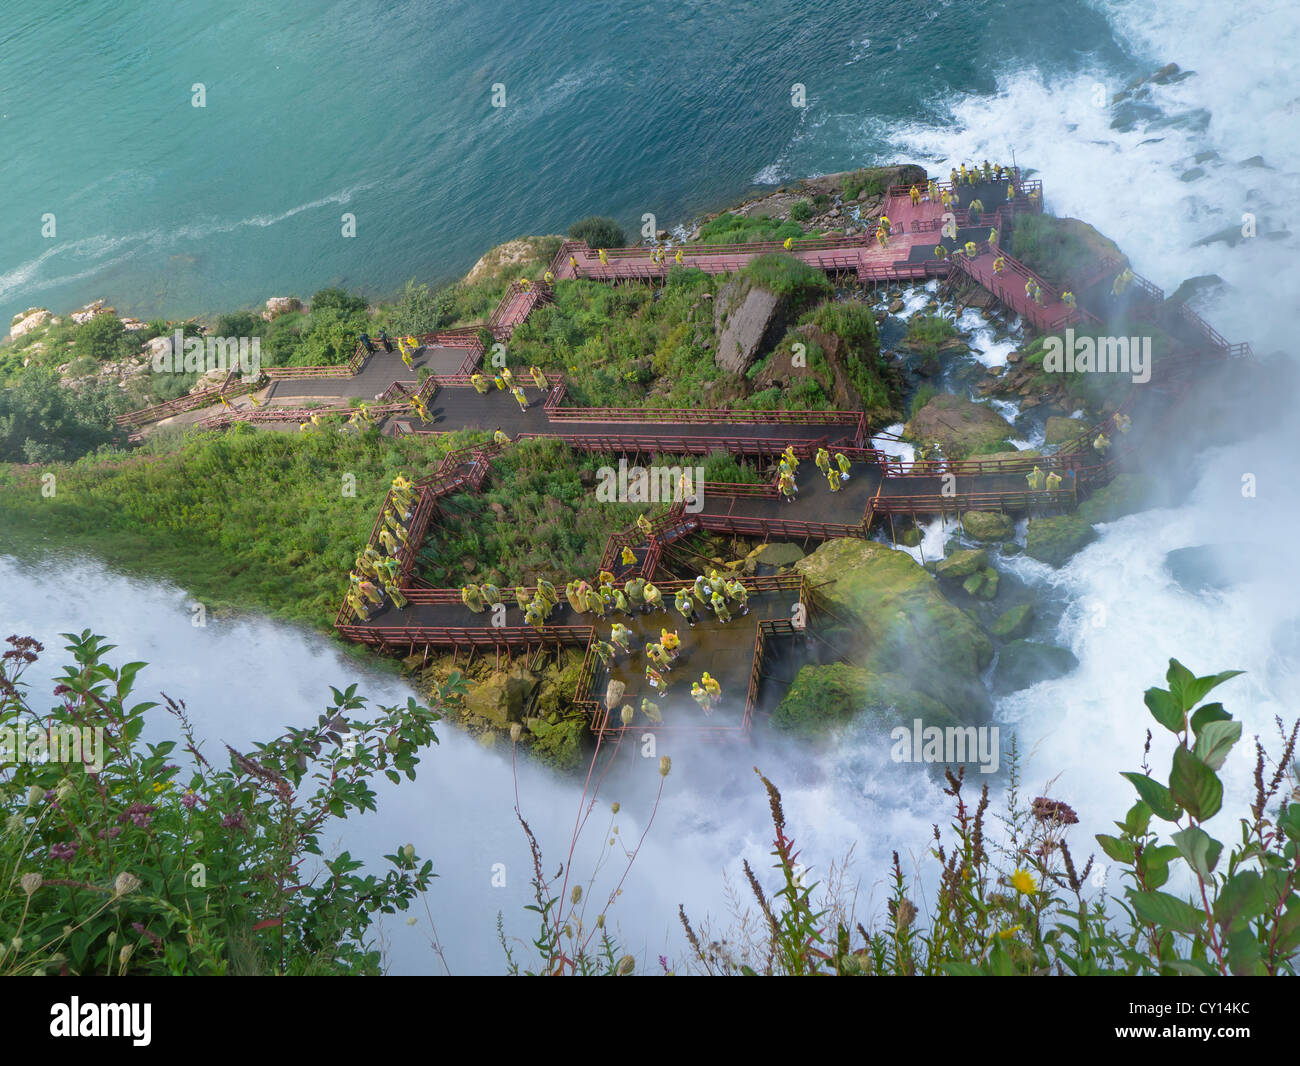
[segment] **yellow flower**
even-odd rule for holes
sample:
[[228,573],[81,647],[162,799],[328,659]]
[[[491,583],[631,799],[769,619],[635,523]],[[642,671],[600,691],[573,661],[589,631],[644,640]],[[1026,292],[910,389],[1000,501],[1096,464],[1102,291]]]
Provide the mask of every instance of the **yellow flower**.
[[1021,894],[1029,895],[1037,891],[1037,886],[1032,875],[1027,871],[1019,869],[1012,874],[1010,881],[1012,886]]
[[1010,940],[1018,933],[1023,931],[1023,927],[1018,924],[1005,929],[1001,930],[997,934],[1000,940]]

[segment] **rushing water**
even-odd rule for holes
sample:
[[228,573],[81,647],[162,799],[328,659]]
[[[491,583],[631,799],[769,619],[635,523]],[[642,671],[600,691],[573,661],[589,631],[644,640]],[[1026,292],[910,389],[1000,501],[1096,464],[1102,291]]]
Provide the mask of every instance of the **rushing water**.
[[[1038,3],[992,0],[914,6],[877,3],[760,4],[743,20],[718,5],[551,5],[525,25],[478,6],[332,4],[312,14],[208,17],[197,4],[144,5],[126,16],[102,2],[18,6],[0,33],[0,125],[40,150],[4,156],[7,202],[0,220],[0,311],[40,302],[57,306],[105,295],[125,309],[191,312],[340,280],[382,291],[410,275],[449,277],[496,239],[557,228],[596,209],[631,223],[650,209],[664,222],[709,207],[750,185],[895,158],[935,163],[1015,156],[1044,174],[1049,209],[1084,218],[1121,243],[1139,271],[1170,290],[1190,274],[1219,273],[1230,287],[1202,309],[1221,331],[1265,351],[1289,344],[1298,309],[1289,267],[1300,247],[1283,220],[1300,187],[1294,57],[1300,44],[1300,20],[1284,3]],[[1119,771],[1137,767],[1148,721],[1140,696],[1175,655],[1200,674],[1235,667],[1249,672],[1219,691],[1250,737],[1293,715],[1300,689],[1296,606],[1286,580],[1243,581],[1196,595],[1177,585],[1163,562],[1170,549],[1234,539],[1287,576],[1286,531],[1296,528],[1296,424],[1261,425],[1257,438],[1206,452],[1179,506],[1122,518],[1059,571],[1020,557],[998,564],[1068,604],[1052,638],[1078,655],[1077,671],[999,701],[996,717],[1019,733],[1026,791],[1069,801],[1082,818],[1072,837],[1079,852],[1128,805]],[[757,764],[783,788],[791,829],[817,869],[853,850],[863,913],[877,913],[890,851],[919,869],[943,799],[929,778],[891,763],[881,740],[853,731],[817,758],[757,741],[751,750],[676,748],[661,807],[614,913],[643,970],[682,953],[675,907],[725,916],[724,874],[736,883],[742,858],[764,869],[769,837],[765,797],[748,768]],[[94,563],[43,566],[0,558],[0,626],[58,645],[59,631],[92,627],[153,666],[141,681],[186,699],[208,741],[242,743],[320,713],[329,685],[356,680],[359,667],[314,637],[257,620],[192,628],[181,590],[118,579]],[[436,862],[430,905],[452,971],[498,972],[494,917],[503,910],[509,935],[525,937],[530,857],[514,817],[510,759],[446,727],[419,783],[382,796],[379,816],[346,828],[344,844],[371,858],[408,839]],[[520,766],[519,800],[553,867],[565,858],[580,793],[572,783]],[[600,797],[621,802],[618,841],[640,835],[658,783],[655,761],[628,751]],[[1171,60],[1196,73],[1154,90],[1151,114],[1128,116],[1092,100]],[[387,928],[394,968],[415,973],[439,968],[425,941],[398,923]],[[1245,742],[1227,763],[1222,838],[1249,796],[1252,758]],[[1258,219],[1258,238],[1198,244],[1249,213]],[[589,869],[603,840],[606,807],[593,816],[576,868]],[[384,703],[404,698],[404,687],[387,675],[364,678],[362,688]],[[517,108],[493,115],[482,101],[498,79],[516,92]],[[44,210],[59,213],[59,239],[41,242],[37,220]],[[34,131],[80,124],[94,134],[51,141]],[[210,108],[194,115],[188,87],[208,81]],[[355,243],[336,237],[342,210],[358,213]],[[811,107],[789,109],[788,85],[807,82]],[[923,545],[930,559],[946,534],[932,522]],[[67,74],[52,87],[34,73],[48,62]],[[261,62],[231,65],[230,41]],[[981,340],[982,360],[993,366],[1006,352]],[[1258,496],[1242,497],[1244,473],[1256,475]],[[1152,765],[1166,767],[1169,747],[1158,739]],[[612,861],[601,875],[607,891],[622,870]],[[491,887],[496,863],[504,864],[506,887]]]

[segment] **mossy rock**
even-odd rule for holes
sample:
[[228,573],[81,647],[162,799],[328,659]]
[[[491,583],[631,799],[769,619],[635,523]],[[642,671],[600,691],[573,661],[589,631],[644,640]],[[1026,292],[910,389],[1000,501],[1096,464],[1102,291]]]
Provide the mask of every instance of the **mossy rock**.
[[1015,436],[1014,428],[990,406],[976,403],[963,396],[950,393],[940,393],[930,398],[905,426],[903,436],[908,440],[925,445],[938,441],[945,456],[955,459],[965,458],[983,448],[999,445],[1008,438]]
[[804,557],[805,553],[799,545],[788,542],[773,542],[762,545],[750,552],[746,558],[746,569],[752,572],[753,568],[759,565],[778,567],[792,565]]
[[1049,445],[1057,445],[1074,440],[1090,428],[1087,422],[1081,419],[1063,416],[1052,416],[1047,419],[1045,426],[1045,442]]
[[923,536],[922,532],[918,529],[914,527],[909,527],[901,532],[898,538],[898,542],[908,547],[916,547],[922,542]]
[[979,460],[983,462],[993,461],[998,462],[1005,462],[1014,460],[1033,459],[1041,458],[1042,453],[1034,449],[1020,449],[1014,449],[978,454]]
[[496,672],[477,684],[471,685],[464,699],[463,708],[466,713],[482,719],[499,728],[505,728],[512,722],[521,721],[529,699],[537,686],[537,676],[528,671],[518,667],[508,671]]
[[1152,486],[1150,480],[1142,475],[1131,473],[1120,473],[1109,484],[1093,493],[1079,504],[1076,513],[1079,518],[1089,523],[1106,523],[1143,509]]
[[1025,553],[1031,557],[1055,567],[1061,566],[1077,552],[1098,537],[1091,524],[1076,515],[1061,515],[1030,519],[1026,541]]
[[981,721],[991,709],[980,675],[992,658],[992,644],[974,619],[947,601],[927,572],[907,554],[875,542],[846,538],[826,543],[794,566],[814,587],[814,599],[847,622],[856,623],[860,666],[876,674],[895,674],[911,679],[913,687],[940,703],[962,721]]
[[586,718],[580,715],[561,719],[553,724],[534,719],[531,730],[535,738],[529,746],[530,753],[540,762],[560,772],[572,772],[585,763],[584,743],[589,731]]
[[1009,515],[993,512],[970,511],[961,516],[962,528],[967,537],[980,542],[994,542],[1010,539],[1014,534],[1014,521]]
[[965,549],[953,552],[937,563],[935,571],[937,576],[948,579],[965,579],[988,565],[987,551],[983,549]]
[[874,673],[869,670],[840,663],[803,666],[770,720],[774,729],[807,737],[821,736],[861,716],[871,717],[882,729],[919,719],[926,725],[945,727],[959,725],[958,721],[941,703],[918,691],[899,675]]
[[1019,639],[1006,644],[999,654],[993,677],[994,690],[1000,693],[1007,693],[1021,690],[1041,681],[1055,679],[1069,673],[1077,667],[1079,661],[1069,650],[1058,646]]
[[999,576],[996,570],[990,567],[985,568],[969,576],[962,582],[962,587],[968,594],[980,599],[991,600],[996,597],[999,581]]
[[1034,615],[1034,608],[1032,604],[1026,603],[1011,608],[1001,614],[994,622],[990,630],[993,636],[1003,640],[1014,640],[1024,637],[1028,631]]

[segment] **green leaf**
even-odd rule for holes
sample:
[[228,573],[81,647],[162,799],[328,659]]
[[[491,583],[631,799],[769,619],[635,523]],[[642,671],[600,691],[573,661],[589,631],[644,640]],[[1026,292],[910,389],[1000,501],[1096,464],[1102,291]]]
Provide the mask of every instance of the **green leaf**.
[[1231,720],[1231,716],[1223,707],[1222,703],[1213,703],[1202,706],[1192,714],[1190,721],[1193,733],[1198,735],[1206,723],[1214,721],[1222,721]]
[[1246,870],[1236,874],[1224,883],[1214,904],[1214,919],[1223,927],[1230,928],[1252,920],[1263,913],[1266,906],[1262,879],[1256,871]]
[[1154,687],[1147,690],[1144,696],[1144,702],[1157,722],[1171,732],[1176,734],[1182,731],[1185,726],[1185,718],[1181,707],[1170,692]]
[[1215,720],[1204,723],[1193,750],[1195,755],[1212,770],[1219,770],[1231,749],[1240,738],[1242,733],[1242,724],[1235,721]]
[[1196,679],[1192,672],[1177,660],[1171,658],[1166,676],[1170,692],[1174,699],[1179,705],[1181,710],[1189,710],[1196,705],[1185,702],[1184,695],[1189,685],[1193,684]]
[[1157,891],[1143,892],[1129,890],[1128,894],[1139,919],[1163,929],[1186,933],[1193,933],[1201,929],[1205,916],[1185,901],[1167,893]]
[[1097,834],[1096,839],[1107,856],[1117,863],[1133,864],[1135,857],[1135,851],[1132,843],[1113,836],[1102,834]]
[[1182,812],[1172,797],[1169,789],[1152,778],[1138,772],[1125,772],[1121,775],[1132,782],[1143,800],[1157,817],[1167,821],[1176,821]]
[[1143,850],[1138,860],[1138,868],[1145,884],[1151,889],[1156,889],[1168,882],[1169,872],[1169,864],[1179,856],[1178,849],[1170,845],[1152,845]]
[[1175,749],[1170,777],[1170,796],[1199,821],[1208,820],[1221,809],[1223,792],[1222,784],[1213,770],[1187,749],[1181,746]]
[[1222,844],[1213,838],[1201,828],[1193,826],[1173,834],[1172,839],[1179,852],[1202,879],[1209,879],[1222,849]]
[[1215,675],[1200,677],[1184,683],[1181,695],[1184,708],[1189,710],[1194,707],[1212,690],[1226,681],[1243,673],[1239,670],[1229,670]]

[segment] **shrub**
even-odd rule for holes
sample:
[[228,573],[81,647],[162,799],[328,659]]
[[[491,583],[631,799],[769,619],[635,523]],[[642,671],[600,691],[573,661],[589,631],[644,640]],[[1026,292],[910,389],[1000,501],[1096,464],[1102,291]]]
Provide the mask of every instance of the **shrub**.
[[796,304],[809,304],[832,294],[833,287],[823,272],[790,255],[782,253],[769,253],[757,257],[745,266],[739,273],[760,287],[772,293],[792,299]]
[[571,239],[585,241],[588,246],[594,248],[622,248],[626,243],[626,237],[622,229],[614,219],[601,216],[590,216],[573,224],[568,231],[568,235]]
[[813,217],[814,211],[813,204],[807,200],[802,200],[795,203],[790,209],[789,216],[791,220],[799,222],[804,222]]
[[74,329],[73,350],[75,355],[99,361],[118,360],[132,356],[138,352],[139,346],[135,337],[126,331],[121,321],[113,314],[98,314]]
[[[321,851],[347,815],[375,809],[372,781],[380,771],[392,781],[413,780],[424,749],[435,742],[439,711],[408,698],[406,707],[382,707],[367,721],[355,685],[340,693],[316,724],[212,761],[202,754],[180,702],[133,702],[133,691],[144,662],[109,665],[110,645],[88,631],[65,635],[71,659],[51,700],[34,712],[21,676],[43,649],[34,640],[12,637],[0,663],[0,725],[14,730],[102,728],[102,766],[94,775],[56,760],[8,762],[0,772],[0,815],[6,820],[0,850],[6,880],[0,883],[0,975],[380,974],[382,958],[370,929],[375,914],[403,911],[426,889],[434,873],[410,845],[394,847],[385,876],[367,875],[347,852],[328,858]],[[184,743],[143,740],[147,724],[169,713]],[[457,676],[439,690],[439,703],[459,698],[464,689]]]

